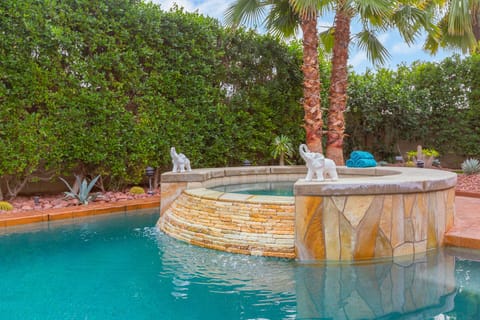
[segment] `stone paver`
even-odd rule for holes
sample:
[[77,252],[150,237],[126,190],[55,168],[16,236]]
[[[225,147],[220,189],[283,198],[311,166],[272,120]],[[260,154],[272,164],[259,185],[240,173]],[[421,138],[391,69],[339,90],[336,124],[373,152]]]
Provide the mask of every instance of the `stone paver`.
[[480,196],[474,197],[457,196],[455,200],[456,214],[453,227],[446,233],[445,242],[448,245],[467,248],[480,249]]

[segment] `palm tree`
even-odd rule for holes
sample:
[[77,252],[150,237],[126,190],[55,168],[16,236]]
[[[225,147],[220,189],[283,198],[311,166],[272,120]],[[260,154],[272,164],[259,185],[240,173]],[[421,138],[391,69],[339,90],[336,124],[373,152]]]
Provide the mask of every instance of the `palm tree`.
[[284,167],[285,163],[285,159],[286,157],[290,157],[293,155],[294,151],[290,138],[284,135],[280,135],[275,138],[273,145],[272,151],[272,155],[275,159],[279,157],[279,165]]
[[232,26],[236,26],[242,23],[247,23],[253,25],[264,25],[266,30],[277,36],[290,37],[294,35],[299,25],[303,33],[303,64],[302,68],[304,79],[303,101],[304,115],[304,125],[306,132],[306,142],[310,150],[314,152],[322,152],[322,131],[323,125],[320,94],[320,82],[318,60],[318,46],[317,13],[320,6],[329,1],[307,0],[303,0],[301,10],[296,10],[291,5],[290,0],[237,0],[226,10],[226,23]]
[[480,0],[430,0],[426,6],[434,17],[436,24],[431,28],[424,46],[424,48],[434,54],[440,47],[449,48],[459,48],[466,52],[478,52],[480,40]]
[[[370,60],[381,64],[388,58],[389,53],[375,35],[375,31],[387,29],[393,26],[397,27],[400,33],[408,43],[412,43],[419,31],[419,25],[426,25],[426,13],[419,8],[412,5],[412,1],[368,0],[336,0],[335,5],[335,17],[332,29],[325,32],[324,36],[333,35],[332,71],[329,92],[329,105],[326,156],[334,161],[338,165],[344,165],[343,149],[345,125],[344,114],[347,104],[348,70],[348,49],[352,39],[350,30],[351,20],[357,15],[362,23],[363,29],[353,37],[358,43],[359,47],[367,51],[367,56]],[[291,0],[298,8],[302,8],[301,0]]]

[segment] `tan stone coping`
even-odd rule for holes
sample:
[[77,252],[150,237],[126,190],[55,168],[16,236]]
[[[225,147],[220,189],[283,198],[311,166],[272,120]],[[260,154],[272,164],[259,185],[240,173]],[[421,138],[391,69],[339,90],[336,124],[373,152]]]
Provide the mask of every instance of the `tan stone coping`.
[[436,169],[414,168],[398,167],[354,168],[339,167],[338,170],[340,177],[337,181],[328,180],[322,181],[310,181],[308,182],[303,179],[298,180],[294,186],[294,194],[297,196],[319,196],[342,195],[363,195],[386,194],[398,194],[426,192],[443,190],[455,187],[457,181],[457,177],[456,173]]
[[[447,189],[455,186],[457,179],[456,173],[435,169],[398,167],[350,168],[341,166],[336,168],[340,177],[337,181],[328,180],[322,181],[307,181],[300,179],[294,184],[294,194],[301,196],[317,195],[321,196],[336,195],[362,195],[427,192]],[[220,182],[224,178],[232,177],[289,175],[303,176],[306,172],[306,166],[248,166],[244,167],[209,168],[195,169],[189,172],[179,173],[170,172],[162,174],[162,183],[197,182],[203,187],[208,186],[202,183],[215,180]]]
[[130,200],[112,203],[93,204],[55,209],[39,210],[35,210],[16,213],[6,213],[0,214],[0,228],[15,226],[33,223],[65,219],[72,219],[82,217],[112,213],[127,212],[125,211],[153,208],[159,208],[160,204],[160,196],[156,195],[145,199]]
[[217,191],[205,188],[198,188],[194,189],[189,189],[184,191],[184,193],[197,197],[205,199],[225,201],[241,202],[246,203],[279,204],[289,204],[294,205],[294,197],[284,196],[277,196],[255,195],[235,193],[230,193]]
[[247,166],[243,167],[208,168],[196,169],[189,172],[179,173],[175,173],[171,172],[163,173],[161,177],[162,183],[183,182],[204,182],[211,179],[218,178],[238,176],[259,175],[289,174],[305,174],[306,170],[305,166]]

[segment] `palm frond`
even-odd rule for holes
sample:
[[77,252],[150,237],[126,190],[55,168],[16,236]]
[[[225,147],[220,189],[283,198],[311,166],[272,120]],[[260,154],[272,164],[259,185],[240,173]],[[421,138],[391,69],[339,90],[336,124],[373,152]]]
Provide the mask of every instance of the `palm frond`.
[[269,1],[261,0],[236,0],[233,4],[228,7],[225,13],[225,24],[232,26],[237,26],[241,24],[245,24],[251,26],[258,26],[262,25],[264,18],[266,14],[266,7]]
[[290,5],[295,13],[297,13],[300,17],[305,18],[313,18],[320,14],[323,14],[324,11],[332,8],[333,2],[330,0],[289,0]]
[[394,1],[388,0],[348,0],[347,4],[354,9],[355,12],[359,15],[361,20],[368,21],[373,25],[378,26],[384,24],[386,19],[392,14],[395,8]]
[[366,52],[368,59],[373,63],[383,65],[391,57],[388,51],[379,40],[375,34],[373,30],[364,29],[355,35],[355,39],[358,47]]
[[392,20],[402,37],[408,44],[412,44],[421,33],[420,27],[422,27],[426,29],[430,28],[428,14],[428,12],[422,10],[414,6],[409,5],[405,5],[396,10],[392,17]]
[[334,27],[331,27],[326,30],[320,33],[319,36],[319,43],[326,53],[331,53],[333,49],[335,39],[334,36]]
[[467,33],[472,33],[472,21],[470,11],[470,0],[452,0],[450,3],[449,13],[448,28],[448,35],[461,36]]
[[442,33],[440,29],[437,25],[431,25],[429,29],[427,31],[427,37],[423,46],[423,49],[433,55],[435,55],[440,47],[440,44],[442,40]]
[[267,16],[265,24],[267,30],[275,36],[283,38],[288,38],[294,36],[297,29],[300,23],[299,15],[295,13],[290,5],[288,0],[284,0],[280,1],[276,1],[275,5],[272,5],[269,13]]

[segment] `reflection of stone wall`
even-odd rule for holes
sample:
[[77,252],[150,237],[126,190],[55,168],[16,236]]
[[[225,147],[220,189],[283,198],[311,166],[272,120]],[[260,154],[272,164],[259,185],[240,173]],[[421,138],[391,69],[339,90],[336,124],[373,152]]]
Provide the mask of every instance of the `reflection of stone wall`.
[[372,319],[392,315],[402,319],[425,319],[453,309],[453,301],[455,294],[455,257],[439,253],[427,255],[422,259],[405,265],[397,264],[392,262],[360,265],[342,264],[328,264],[321,268],[317,265],[306,265],[298,267],[296,271],[297,315],[299,319]]
[[357,260],[406,255],[422,253],[426,251],[443,245],[445,231],[453,225],[454,207],[454,188],[444,190],[422,193],[361,195],[339,196],[296,196],[296,243],[297,257],[301,260]]

